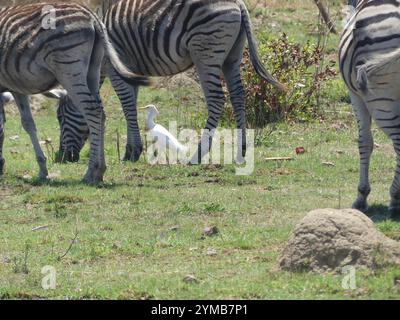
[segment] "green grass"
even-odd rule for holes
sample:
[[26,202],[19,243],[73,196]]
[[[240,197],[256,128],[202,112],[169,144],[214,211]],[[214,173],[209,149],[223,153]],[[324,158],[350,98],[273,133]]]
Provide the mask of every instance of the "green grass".
[[[379,270],[358,270],[356,290],[343,290],[342,285],[343,275],[294,274],[278,271],[277,264],[279,255],[293,228],[309,211],[318,208],[348,208],[356,196],[358,173],[357,131],[343,84],[339,78],[328,84],[323,100],[325,119],[303,124],[277,124],[258,133],[255,153],[256,165],[253,176],[236,177],[234,166],[203,166],[197,167],[175,166],[150,166],[142,159],[138,164],[122,163],[118,159],[117,130],[121,137],[121,152],[126,140],[125,121],[117,99],[107,84],[103,91],[108,120],[106,142],[107,170],[104,184],[98,187],[86,186],[80,182],[86,169],[88,151],[86,146],[79,164],[60,165],[49,161],[49,171],[56,175],[51,181],[44,183],[37,180],[37,166],[30,142],[20,125],[14,109],[8,108],[5,151],[6,173],[0,180],[0,299],[20,298],[29,299],[47,298],[108,299],[330,299],[395,299],[400,297],[400,287],[395,284],[400,275],[400,268],[389,267]],[[177,120],[179,127],[201,129],[207,113],[199,89],[183,87],[175,90],[155,89],[141,90],[140,106],[150,103],[157,104],[161,113],[159,121],[166,126],[170,120]],[[389,200],[389,189],[394,172],[395,156],[389,140],[375,128],[376,141],[380,146],[375,152],[371,167],[371,181],[373,189],[370,200],[371,216],[376,219],[378,228],[393,239],[400,239],[400,224],[379,219],[386,211]],[[277,10],[267,9],[269,17],[298,41],[312,39],[311,5],[301,5],[295,11],[286,7]],[[46,102],[45,107],[35,114],[41,140],[51,137],[55,149],[58,144],[58,126],[53,105]],[[41,269],[48,264],[57,269],[57,290],[43,290]],[[292,156],[296,159],[290,162],[266,162],[265,157]],[[211,237],[203,236],[204,227],[217,226],[219,233]],[[295,147],[306,148],[306,155],[295,156]],[[190,283],[183,280],[191,274],[198,280]],[[329,42],[332,47],[338,38],[333,37]],[[336,166],[325,166],[323,162],[332,162]],[[140,123],[144,128],[144,120],[141,114]],[[8,139],[18,134],[19,140]]]
[[[256,168],[253,176],[237,177],[233,166],[220,167],[150,166],[143,159],[139,164],[120,163],[117,158],[115,128],[124,134],[123,116],[114,97],[107,110],[109,117],[106,148],[108,167],[104,185],[96,188],[79,183],[86,168],[86,156],[79,164],[63,165],[49,163],[49,171],[60,176],[45,184],[36,180],[37,168],[28,138],[21,128],[17,117],[8,116],[7,137],[20,135],[19,141],[6,140],[5,153],[7,168],[5,176],[1,178],[0,224],[2,236],[0,240],[0,297],[5,298],[276,298],[339,298],[399,298],[399,288],[394,285],[394,279],[400,274],[400,269],[392,268],[375,271],[359,271],[358,276],[358,290],[346,291],[341,288],[342,275],[293,274],[277,271],[278,256],[293,227],[307,212],[316,208],[350,207],[356,192],[358,169],[356,134],[349,106],[344,106],[330,119],[309,124],[278,125],[272,133],[262,132],[256,152]],[[373,158],[371,178],[373,189],[371,202],[376,214],[383,213],[389,198],[388,190],[393,172],[395,159],[388,140],[377,130],[377,142],[380,146]],[[41,140],[50,137],[56,146],[57,132],[54,108],[49,107],[36,114]],[[162,120],[166,121],[170,92],[164,89],[146,89],[141,96],[141,104],[152,102],[156,94],[160,96]],[[57,269],[57,290],[44,291],[41,287],[41,268],[48,264]],[[397,240],[400,236],[400,225],[392,222],[380,222],[379,229]],[[293,162],[265,162],[264,158],[273,156],[295,156]],[[217,226],[220,232],[211,238],[201,235],[206,226]],[[293,150],[302,145],[308,153],[296,157]],[[193,274],[199,281],[187,284],[183,278]],[[195,106],[190,105],[186,111],[180,106],[180,112],[193,112]],[[323,166],[326,161],[335,163],[335,167]],[[77,231],[77,237],[70,250],[68,249]],[[47,228],[32,231],[41,226]]]

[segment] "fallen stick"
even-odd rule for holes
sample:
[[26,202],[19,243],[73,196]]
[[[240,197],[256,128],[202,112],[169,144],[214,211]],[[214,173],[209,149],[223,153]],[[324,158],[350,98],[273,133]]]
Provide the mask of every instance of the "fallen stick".
[[292,161],[295,159],[292,157],[273,157],[269,158],[265,158],[265,161]]
[[39,226],[32,229],[30,230],[34,232],[35,231],[44,230],[49,228],[49,225],[44,225],[46,226]]

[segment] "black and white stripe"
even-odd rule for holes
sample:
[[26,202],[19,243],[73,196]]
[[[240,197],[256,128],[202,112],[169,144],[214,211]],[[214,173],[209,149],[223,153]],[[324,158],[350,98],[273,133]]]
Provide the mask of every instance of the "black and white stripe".
[[84,117],[78,108],[76,108],[68,96],[60,97],[60,100],[57,111],[57,116],[61,130],[59,151],[56,161],[59,162],[77,162],[80,158],[80,152],[84,146],[85,143],[89,137],[89,131]]
[[369,170],[370,160],[374,145],[371,129],[371,122],[373,118],[382,130],[392,139],[398,157],[396,173],[391,190],[391,199],[390,210],[393,215],[400,216],[400,85],[400,0],[371,0],[369,1],[349,1],[354,8],[354,13],[348,22],[342,36],[340,48],[340,68],[345,82],[349,89],[353,106],[357,119],[359,130],[360,169],[359,195],[353,207],[364,211],[368,210],[367,198],[371,190],[369,180]]
[[[240,67],[245,41],[248,39],[252,62],[257,73],[267,81],[280,89],[285,88],[268,73],[261,63],[257,53],[257,45],[252,30],[249,14],[242,0],[122,0],[112,1],[103,0],[104,21],[113,44],[125,65],[137,73],[146,76],[170,76],[182,72],[195,65],[198,72],[208,107],[209,115],[206,126],[209,133],[204,136],[202,140],[206,145],[210,145],[213,130],[217,127],[225,100],[221,79],[224,75],[227,84],[237,120],[237,127],[243,130],[242,141],[243,149],[240,156],[244,155],[246,142],[245,137],[246,123],[244,90],[240,74]],[[128,139],[125,160],[137,161],[143,151],[136,111],[138,88],[127,83],[111,69],[107,72],[122,103],[128,126]],[[197,161],[208,152],[210,148],[204,148],[192,158]]]
[[[108,35],[102,22],[88,9],[81,4],[53,4],[51,12],[44,8],[49,4],[19,5],[0,9],[0,92],[11,91],[19,108],[23,127],[30,136],[40,169],[39,178],[46,178],[48,174],[45,157],[42,151],[38,140],[36,128],[29,105],[28,95],[44,92],[59,84],[67,90],[72,101],[79,106],[90,132],[91,144],[89,168],[84,180],[89,183],[101,181],[106,168],[104,156],[104,127],[105,117],[99,94],[100,71],[104,56],[108,57],[116,73],[126,80],[147,82],[142,78],[130,73],[118,58],[117,54],[108,39]],[[4,165],[2,154],[4,135],[4,110],[3,105],[0,101],[0,111],[2,115],[0,119],[0,166]],[[55,28],[44,28],[43,20],[51,15]]]

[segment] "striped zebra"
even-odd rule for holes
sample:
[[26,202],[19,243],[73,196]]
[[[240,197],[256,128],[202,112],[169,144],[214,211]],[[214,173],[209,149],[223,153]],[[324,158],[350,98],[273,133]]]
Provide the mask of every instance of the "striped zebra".
[[373,118],[380,128],[392,139],[397,156],[397,167],[395,177],[390,191],[391,199],[389,210],[392,218],[400,218],[400,67],[400,0],[372,0],[368,1],[348,1],[355,11],[348,22],[342,35],[340,47],[340,68],[345,82],[349,89],[353,108],[356,115],[359,129],[360,177],[358,192],[358,197],[352,207],[365,212],[368,208],[367,198],[371,190],[369,179],[369,172],[370,160],[374,145],[371,129],[371,123]]
[[[147,81],[142,77],[137,77],[126,68],[119,59],[115,50],[110,43],[104,24],[86,7],[76,4],[54,4],[51,8],[45,4],[34,4],[7,7],[0,9],[0,93],[7,91],[12,92],[21,115],[22,126],[29,135],[32,142],[40,169],[38,177],[45,179],[48,175],[45,156],[40,146],[35,125],[29,105],[28,95],[44,92],[59,84],[67,90],[71,99],[79,108],[84,117],[90,132],[90,139],[91,143],[89,165],[84,181],[88,183],[95,183],[102,180],[106,168],[104,156],[104,127],[105,117],[99,94],[100,69],[105,55],[110,60],[116,73],[122,78],[133,83]],[[0,172],[3,172],[4,160],[2,153],[4,138],[4,128],[5,116],[3,103],[0,101]]]
[[[242,0],[116,0],[103,0],[104,21],[113,44],[125,64],[136,73],[145,76],[171,76],[185,71],[194,65],[196,67],[208,107],[208,117],[205,133],[201,140],[197,153],[192,157],[192,163],[199,163],[201,158],[209,152],[214,131],[218,124],[225,101],[221,78],[224,76],[226,81],[237,122],[237,127],[243,131],[239,139],[238,158],[244,157],[246,149],[246,122],[244,90],[240,73],[240,67],[246,39],[248,40],[251,60],[258,75],[282,91],[285,87],[269,74],[260,61],[248,11]],[[143,149],[137,118],[137,103],[138,87],[125,82],[111,67],[107,72],[122,104],[128,127],[128,140],[124,160],[138,161]],[[84,122],[78,119],[75,125],[66,120],[61,128],[62,151],[67,153],[67,158],[79,159],[76,153],[85,142],[79,139],[72,143],[71,137],[79,137],[74,130],[84,131]],[[71,111],[71,121],[76,112],[66,103],[61,103],[65,110],[60,112],[66,115]]]

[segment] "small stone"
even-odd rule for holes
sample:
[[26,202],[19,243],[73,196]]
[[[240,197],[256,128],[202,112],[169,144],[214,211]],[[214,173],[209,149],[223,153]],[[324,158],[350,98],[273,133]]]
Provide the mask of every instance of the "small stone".
[[53,180],[53,179],[57,179],[61,178],[61,173],[60,171],[56,171],[58,172],[51,173],[48,175],[48,179]]
[[20,139],[21,138],[17,135],[13,135],[15,136],[11,136],[8,138],[12,141],[16,141]]
[[203,235],[209,237],[214,236],[218,234],[219,234],[219,230],[216,226],[212,226],[210,227],[206,227],[203,231]]
[[186,283],[192,284],[194,283],[198,283],[198,282],[197,278],[193,275],[188,275],[182,280]]

